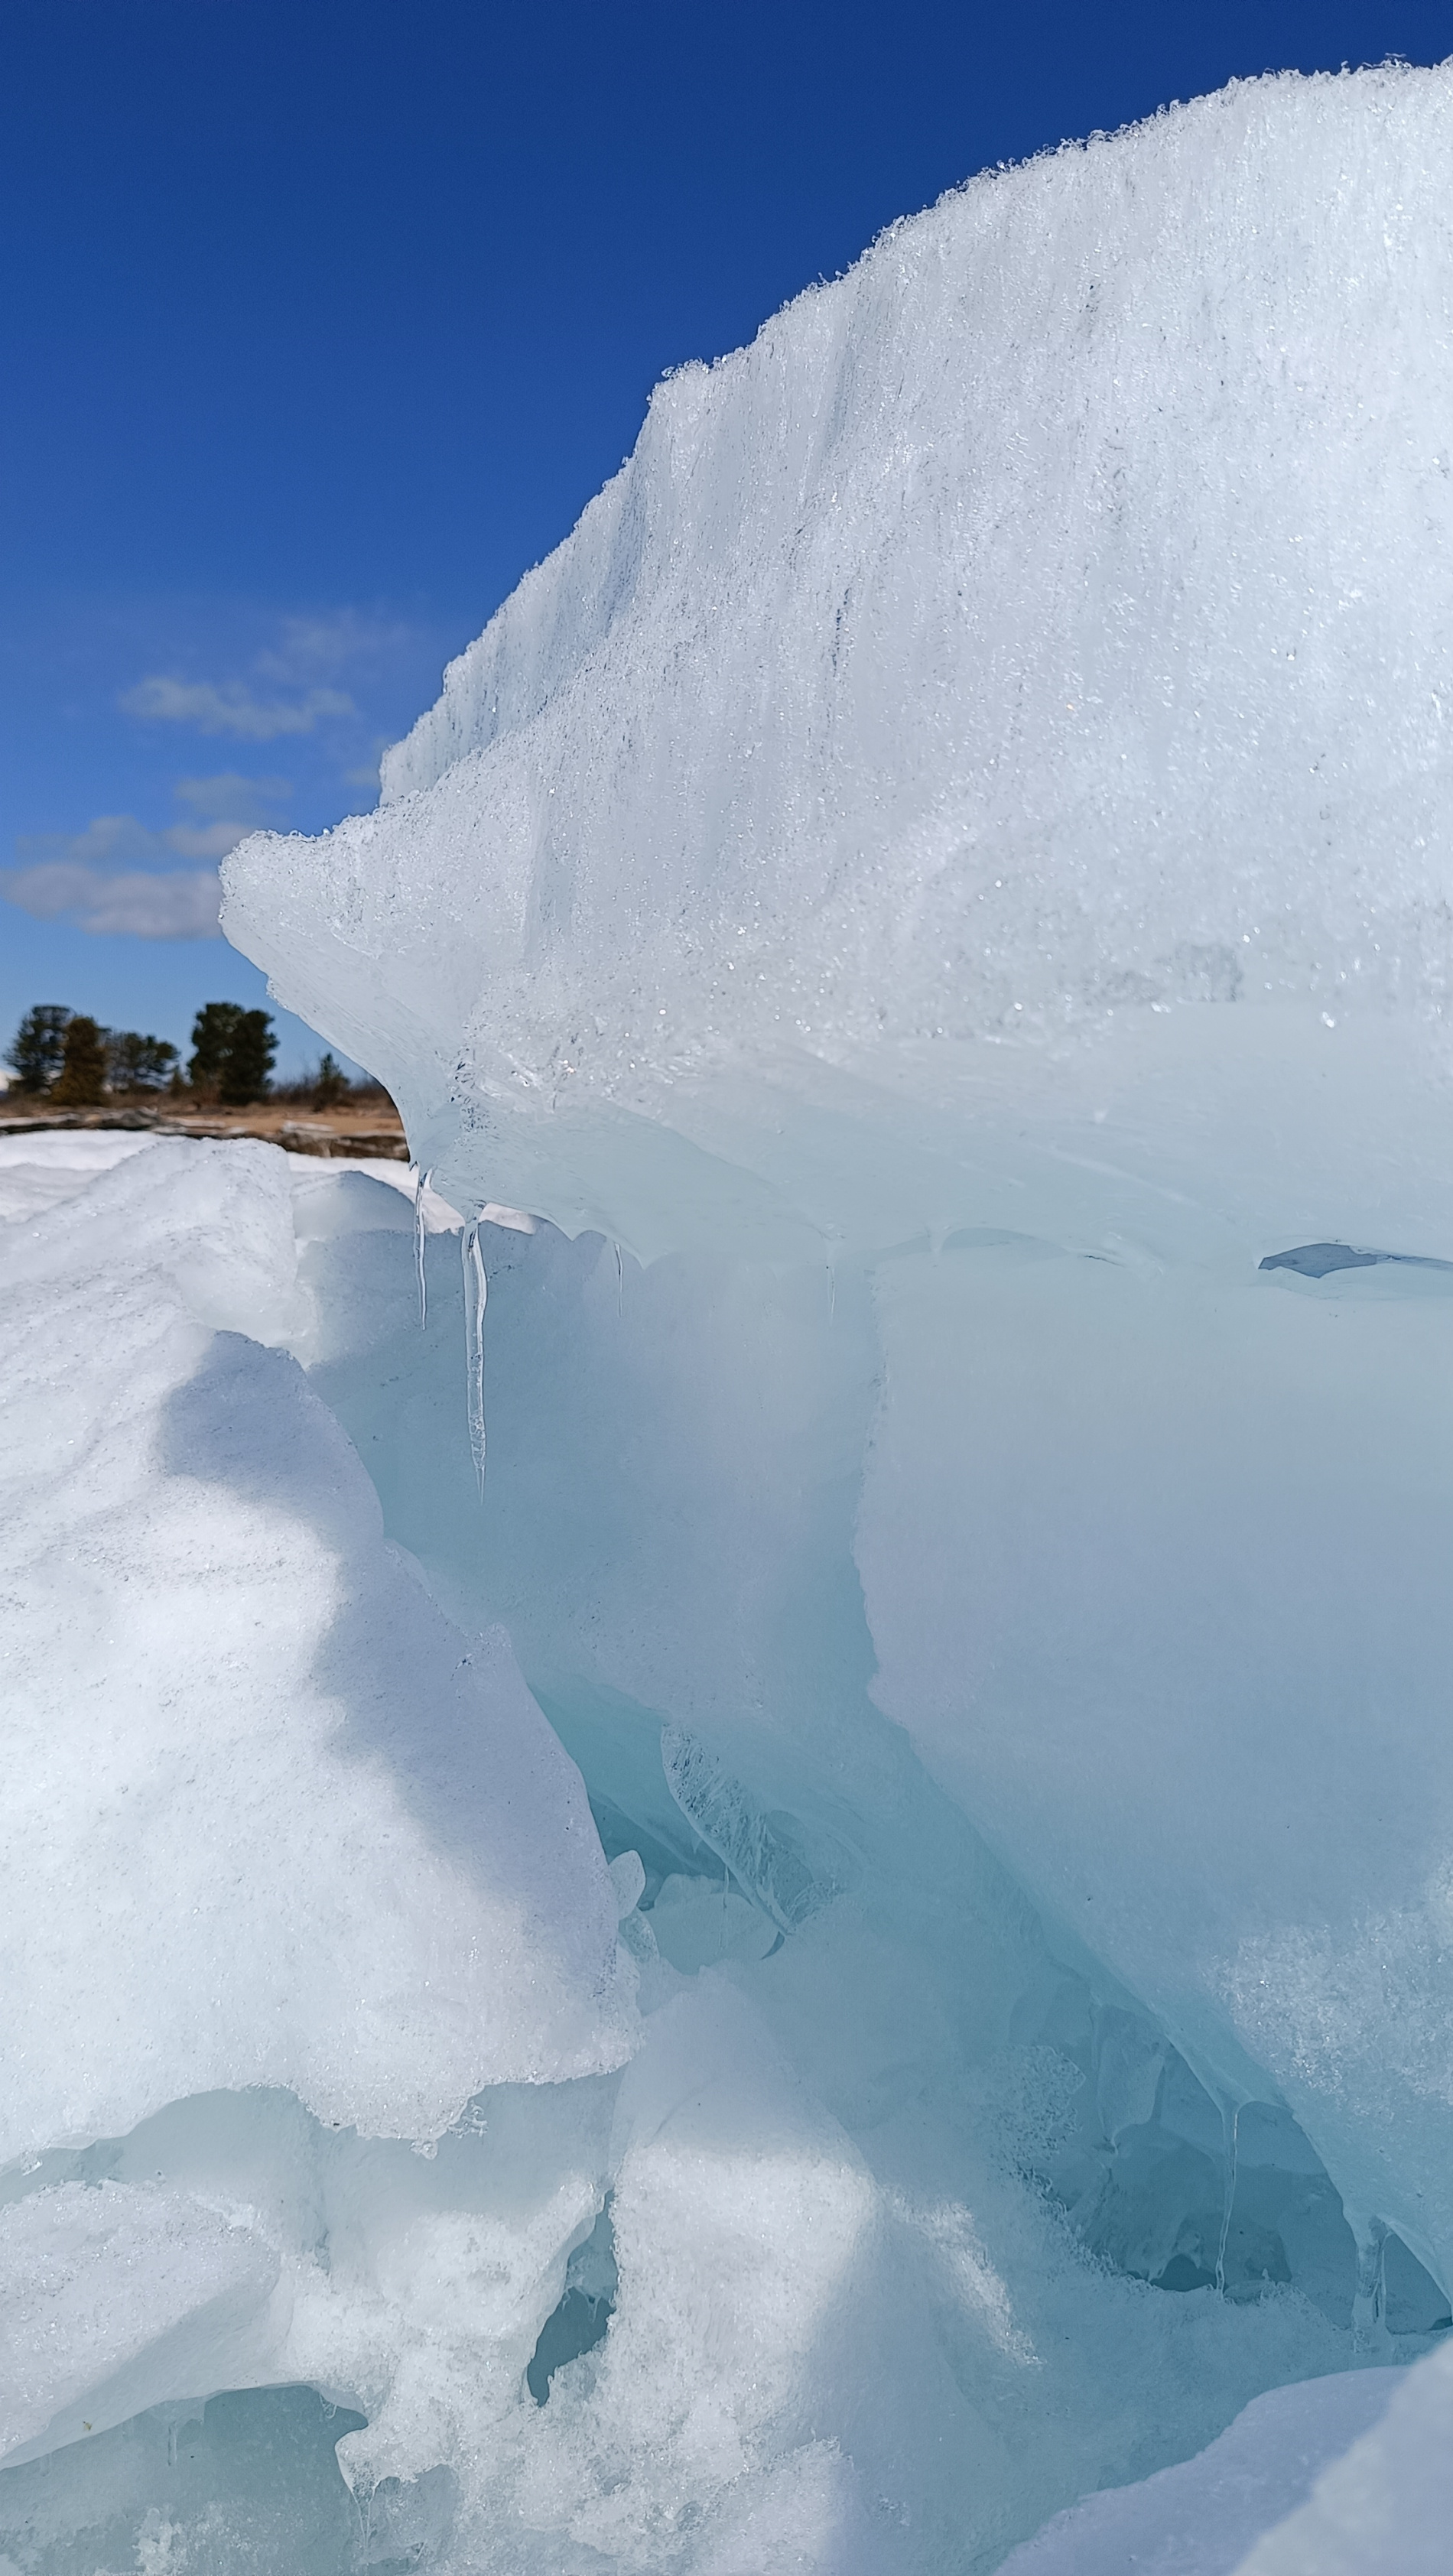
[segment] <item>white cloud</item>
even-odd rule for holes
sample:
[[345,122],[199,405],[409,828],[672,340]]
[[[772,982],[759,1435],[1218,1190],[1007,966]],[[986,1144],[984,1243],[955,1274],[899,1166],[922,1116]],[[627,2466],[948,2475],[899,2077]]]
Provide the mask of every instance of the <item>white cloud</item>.
[[322,718],[355,715],[353,700],[334,688],[312,688],[304,697],[290,701],[260,699],[243,683],[188,682],[171,675],[158,674],[147,676],[118,700],[123,711],[146,720],[189,725],[207,735],[227,734],[255,741],[312,733]]
[[84,931],[166,939],[218,936],[219,885],[216,869],[112,872],[78,860],[56,859],[0,874],[0,885],[8,899],[38,919],[56,919],[70,913]]
[[190,680],[168,672],[148,674],[118,700],[123,711],[147,722],[184,725],[208,735],[258,741],[312,734],[327,719],[357,718],[355,701],[336,685],[337,675],[349,666],[376,666],[409,649],[415,634],[409,626],[347,609],[331,614],[282,620],[276,645],[254,656],[251,680]]
[[[155,938],[207,937],[217,934],[219,893],[216,864],[251,831],[277,819],[291,792],[287,779],[226,773],[181,779],[173,791],[185,819],[155,831],[131,815],[99,815],[78,833],[20,836],[15,846],[20,866],[0,873],[0,893],[37,919],[73,917],[83,930]],[[178,859],[211,863],[189,869],[177,868]]]
[[176,782],[173,792],[177,801],[190,808],[199,818],[230,820],[254,829],[264,824],[278,808],[285,807],[292,793],[291,782],[277,776],[249,777],[231,771],[212,776],[184,778]]
[[192,826],[180,825],[172,827],[161,837],[169,849],[182,857],[220,861],[256,826],[220,818],[210,823]]
[[176,855],[216,861],[225,856],[248,832],[276,824],[291,792],[289,781],[277,777],[247,778],[233,772],[209,777],[187,778],[177,782],[173,792],[179,804],[191,808],[191,819],[172,826],[160,838]]
[[406,624],[367,617],[349,608],[324,617],[295,617],[284,620],[278,648],[257,654],[253,667],[260,677],[285,684],[302,685],[349,665],[378,660],[409,647],[414,631]]

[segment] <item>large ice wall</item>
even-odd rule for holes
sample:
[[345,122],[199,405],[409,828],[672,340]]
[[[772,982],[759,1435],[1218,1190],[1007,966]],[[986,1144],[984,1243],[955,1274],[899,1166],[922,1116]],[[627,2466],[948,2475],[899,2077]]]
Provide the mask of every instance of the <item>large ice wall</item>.
[[[1390,2218],[1446,2280],[1453,2268],[1440,1968],[1453,1788],[1441,1745],[1452,1452],[1442,1416],[1453,1218],[1445,1000],[1450,972],[1448,674],[1453,635],[1452,73],[1388,71],[1244,84],[1136,130],[974,182],[769,323],[749,350],[660,386],[633,459],[446,677],[443,699],[388,760],[381,808],[311,843],[260,836],[230,862],[227,923],[292,1003],[387,1076],[420,1155],[463,1206],[505,1197],[635,1246],[820,1265],[857,1270],[873,1306],[883,1392],[860,1480],[855,1548],[879,1670],[875,1694],[1054,1916],[1148,2003],[1227,2103],[1280,2086],[1332,2158],[1367,2248]],[[1328,1268],[1299,1249],[1331,1240],[1417,1259]]]
[[[1351,78],[1247,82],[1132,131],[975,181],[768,322],[751,348],[658,386],[634,456],[450,671],[439,704],[386,760],[381,808],[311,842],[255,838],[228,866],[228,930],[312,1017],[389,1079],[421,1153],[469,1192],[600,1224],[644,1253],[709,1232],[884,1245],[919,1224],[980,1221],[1016,1191],[1022,1220],[1099,1227],[1125,1197],[1158,1241],[1195,1244],[1246,1195],[1296,1194],[1305,1151],[1359,1100],[1358,1032],[1371,1020],[1394,1087],[1451,974],[1445,879],[1453,506],[1449,73],[1392,69]],[[1129,1084],[1141,1095],[1113,1175],[1083,1170],[1094,1115]],[[1365,1145],[1337,1158],[1341,1222],[1360,1225],[1380,1186]],[[1271,1058],[1279,1120],[1242,1124]],[[1198,1126],[1154,1117],[1167,1085]],[[1081,1169],[1043,1167],[1076,1140]]]

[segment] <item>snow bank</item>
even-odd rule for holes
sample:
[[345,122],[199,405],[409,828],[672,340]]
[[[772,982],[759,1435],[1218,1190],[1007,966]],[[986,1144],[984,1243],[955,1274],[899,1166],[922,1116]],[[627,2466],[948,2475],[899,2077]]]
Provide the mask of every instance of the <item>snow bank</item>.
[[1453,2491],[1449,2437],[1453,2354],[1442,2353],[1409,2372],[1362,2373],[1273,2392],[1255,2401],[1222,2437],[1194,2460],[1130,2487],[1094,2497],[1056,2520],[1004,2563],[1003,2576],[1179,2576],[1381,2576],[1394,2566],[1401,2576],[1437,2576],[1446,2565]]
[[1446,2350],[1410,2373],[1372,2427],[1320,2476],[1309,2499],[1256,2543],[1240,2566],[1236,2576],[1380,2576],[1380,2571],[1395,2565],[1403,2576],[1435,2576],[1446,2563],[1453,2492],[1453,2354]]
[[123,1163],[34,1228],[10,1227],[2,1250],[4,1366],[10,1425],[4,1501],[10,1778],[5,1814],[6,2156],[122,2131],[185,2092],[259,2083],[289,2086],[322,2117],[387,2135],[426,2136],[445,2126],[482,2081],[556,2077],[618,2062],[629,2040],[608,1988],[615,1915],[580,1784],[525,1692],[503,1639],[464,1648],[382,1537],[375,1497],[345,1441],[279,1343],[299,1312],[287,1166],[267,1150],[158,1146]]
[[[15,1217],[0,1235],[0,1325],[8,1414],[4,1493],[6,1768],[0,2034],[4,2062],[0,2399],[6,2448],[48,2450],[163,2400],[298,2374],[296,2347],[382,2394],[397,2341],[373,2321],[371,2377],[336,2324],[313,2353],[296,2273],[315,2238],[279,2224],[267,2176],[282,2152],[271,2132],[310,2112],[326,2134],[429,2141],[487,2084],[551,2084],[618,2065],[633,2046],[632,1976],[616,1955],[616,1904],[579,1778],[527,1692],[502,1633],[460,1637],[382,1533],[377,1499],[347,1441],[280,1343],[304,1322],[287,1161],[267,1147],[159,1144],[96,1176],[57,1156],[73,1193],[41,1220]],[[178,2175],[154,2147],[132,2166],[93,2145],[176,2115],[167,2106],[211,2096],[213,2150]],[[249,2100],[282,2105],[270,2121],[241,2109]]]
[[1004,2562],[1003,2576],[1140,2576],[1231,2576],[1242,2568],[1245,2550],[1284,2514],[1296,2512],[1324,2472],[1383,2418],[1407,2374],[1361,2371],[1274,2391],[1254,2401],[1222,2436],[1194,2459],[1130,2486],[1095,2495],[1054,2520]]

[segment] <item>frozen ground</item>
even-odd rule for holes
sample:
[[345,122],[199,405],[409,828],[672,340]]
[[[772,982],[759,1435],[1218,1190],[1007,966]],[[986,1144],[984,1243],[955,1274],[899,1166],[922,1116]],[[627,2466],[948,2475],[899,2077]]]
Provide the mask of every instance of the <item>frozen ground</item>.
[[111,1167],[0,1159],[0,1361],[14,1419],[2,1544],[13,1664],[0,2243],[8,2327],[0,2546],[24,2576],[426,2568],[466,2576],[985,2576],[998,2567],[1338,2576],[1434,2566],[1447,2521],[1453,2117],[1449,1998],[1453,1448],[1448,672],[1453,640],[1453,74],[1261,82],[966,189],[773,320],[750,350],[662,385],[633,459],[494,621],[386,769],[382,806],[316,842],[258,836],[229,863],[227,925],[291,1005],[390,1084],[434,1193],[418,1228],[399,1172],[294,1166],[267,1146],[151,1143]]

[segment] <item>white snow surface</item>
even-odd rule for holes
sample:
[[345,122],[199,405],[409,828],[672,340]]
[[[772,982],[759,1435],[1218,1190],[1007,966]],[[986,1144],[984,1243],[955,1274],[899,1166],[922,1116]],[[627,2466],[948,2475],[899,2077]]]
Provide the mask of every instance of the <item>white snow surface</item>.
[[1399,2576],[1438,2576],[1448,2563],[1448,2534],[1453,2525],[1453,2351],[1445,2349],[1407,2375],[1378,2421],[1317,2479],[1310,2498],[1256,2542],[1240,2565],[1236,2576],[1378,2576],[1395,2567]]
[[217,2378],[223,2350],[232,2363],[240,2335],[273,2290],[279,2269],[276,2253],[255,2233],[180,2193],[68,2182],[0,2207],[0,2457],[25,2457],[27,2444],[47,2450],[172,2395],[177,2385],[209,2386]]
[[14,1219],[0,1238],[0,1320],[8,1426],[3,1497],[9,1774],[5,1810],[3,2157],[122,2132],[181,2095],[220,2086],[287,2085],[319,2116],[389,2136],[437,2134],[483,2081],[573,2075],[618,2062],[630,2045],[630,2016],[613,1983],[614,1905],[580,1782],[528,1696],[503,1637],[460,1640],[383,1537],[375,1495],[344,1438],[280,1343],[301,1321],[289,1168],[269,1147],[156,1144],[103,1173],[37,1225]]
[[1004,2562],[1003,2576],[1144,2576],[1234,2576],[1261,2563],[1245,2559],[1245,2548],[1305,2503],[1326,2470],[1382,2421],[1408,2373],[1365,2370],[1274,2390],[1252,2402],[1221,2437],[1195,2458],[1137,2483],[1090,2497],[1055,2519]]

